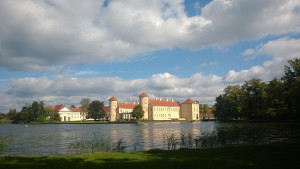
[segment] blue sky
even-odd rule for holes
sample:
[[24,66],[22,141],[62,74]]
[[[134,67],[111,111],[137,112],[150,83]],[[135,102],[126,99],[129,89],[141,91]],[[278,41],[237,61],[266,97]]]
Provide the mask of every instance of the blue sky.
[[138,101],[138,93],[145,92],[151,97],[172,98],[179,101],[191,98],[205,104],[213,105],[215,97],[221,94],[226,85],[240,84],[252,78],[258,78],[267,81],[275,77],[280,78],[283,72],[283,67],[289,59],[300,57],[300,2],[296,0],[255,0],[251,1],[235,0],[187,0],[169,0],[145,1],[126,0],[90,1],[29,0],[25,1],[0,1],[0,18],[2,22],[0,28],[0,111],[5,113],[11,108],[21,109],[24,104],[37,100],[42,100],[49,106],[60,104],[80,106],[80,100],[84,97],[105,101],[113,95],[121,101]]

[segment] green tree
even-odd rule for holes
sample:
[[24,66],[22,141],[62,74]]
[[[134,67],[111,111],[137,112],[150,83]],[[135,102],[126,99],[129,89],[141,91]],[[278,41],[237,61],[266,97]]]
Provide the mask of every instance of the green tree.
[[89,118],[93,118],[95,120],[102,118],[104,118],[106,116],[106,112],[104,110],[104,103],[99,101],[100,100],[93,100],[90,105],[89,107],[89,111],[88,114]]
[[244,94],[243,89],[242,91],[239,85],[235,85],[237,86],[229,86],[224,89],[224,94],[217,97],[216,99],[216,103],[214,106],[214,111],[215,117],[221,120],[225,120],[224,121],[232,119],[237,119],[243,117],[242,108],[242,98]]
[[139,119],[143,118],[144,114],[144,112],[141,105],[140,104],[136,106],[135,106],[132,113],[131,112],[132,116],[133,117],[134,117],[139,120]]
[[267,97],[265,101],[266,105],[266,117],[271,118],[281,118],[286,114],[288,110],[288,106],[285,101],[285,97],[284,99],[283,94],[285,91],[285,86],[283,82],[275,78],[269,82],[265,90],[267,94]]
[[90,99],[88,98],[82,98],[81,103],[81,112],[80,113],[83,118],[80,119],[86,118],[87,114],[89,110],[90,103]]
[[7,115],[8,119],[14,121],[18,115],[18,114],[16,110],[17,109],[10,109]]
[[281,78],[283,81],[285,85],[285,89],[284,96],[286,100],[286,102],[288,106],[288,113],[285,115],[290,118],[295,117],[295,116],[300,117],[300,111],[299,98],[300,96],[299,91],[299,87],[300,67],[300,59],[298,58],[296,58],[292,60],[288,60],[289,65],[285,65],[284,70],[284,74],[282,78]]
[[51,121],[55,121],[60,122],[61,121],[60,116],[58,112],[53,112],[52,114],[51,112],[50,119]]
[[244,110],[243,110],[248,118],[263,118],[264,116],[264,110],[266,94],[265,89],[267,86],[267,84],[259,79],[253,78],[255,79],[249,80],[251,81],[246,81],[242,87],[242,88],[246,94],[245,97],[246,95],[244,102],[242,103],[246,104],[243,106]]
[[0,113],[0,120],[5,119],[5,117],[6,117],[4,113]]
[[24,106],[21,111],[20,113],[20,117],[19,121],[22,123],[28,123],[30,118],[29,117],[29,112],[28,107],[26,107]]
[[282,78],[283,81],[287,84],[291,86],[292,86],[296,83],[297,79],[300,75],[300,59],[298,58],[296,58],[292,60],[288,60],[289,65],[285,65],[284,68],[284,74]]

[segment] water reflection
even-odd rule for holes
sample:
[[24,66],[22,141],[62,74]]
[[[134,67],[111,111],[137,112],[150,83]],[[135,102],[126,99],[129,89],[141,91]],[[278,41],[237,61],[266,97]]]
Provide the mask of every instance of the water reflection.
[[144,124],[140,125],[134,124],[52,124],[30,125],[26,128],[24,125],[8,124],[0,124],[0,134],[8,134],[13,136],[13,140],[6,155],[62,155],[69,154],[68,148],[70,144],[79,141],[86,141],[96,137],[109,140],[115,143],[118,139],[122,138],[127,147],[125,151],[129,152],[134,150],[139,151],[153,149],[164,149],[164,144],[163,135],[173,133],[178,139],[181,134],[192,133],[198,136],[203,132],[211,132],[218,127],[225,127],[240,135],[240,143],[252,142],[253,143],[270,142],[284,140],[300,140],[299,133],[299,124],[295,123],[229,123],[207,122],[197,122],[193,123],[164,123]]

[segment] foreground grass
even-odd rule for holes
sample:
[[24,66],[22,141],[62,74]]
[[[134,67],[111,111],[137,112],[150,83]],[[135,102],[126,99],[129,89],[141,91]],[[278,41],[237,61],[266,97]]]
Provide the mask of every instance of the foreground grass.
[[108,168],[120,169],[124,168],[132,169],[137,168],[150,169],[169,169],[167,168],[174,169],[178,168],[182,169],[187,168],[201,168],[208,169],[212,168],[223,169],[230,169],[237,168],[244,169],[253,168],[257,169],[264,168],[264,169],[269,168],[300,169],[300,161],[297,156],[300,149],[300,142],[296,143],[280,143],[255,146],[250,146],[228,147],[205,150],[177,150],[173,151],[153,150],[145,152],[123,153],[101,153],[66,156],[14,156],[0,157],[0,168],[6,169],[13,168],[28,168],[32,169],[37,168],[41,168],[45,169],[50,168],[68,168],[72,169],[81,168],[88,168],[90,169],[97,168],[110,169]]

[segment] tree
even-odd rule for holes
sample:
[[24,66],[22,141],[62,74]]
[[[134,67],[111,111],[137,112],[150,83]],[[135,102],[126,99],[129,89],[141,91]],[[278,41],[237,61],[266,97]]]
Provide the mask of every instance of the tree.
[[82,119],[86,118],[87,114],[87,113],[89,110],[90,103],[90,99],[88,98],[82,98],[81,103],[81,113],[80,113],[82,117],[81,119]]
[[144,112],[141,105],[140,104],[136,106],[135,106],[132,113],[131,113],[133,118],[134,116],[136,119],[140,119],[143,118],[144,114]]
[[249,81],[246,81],[242,87],[242,88],[246,94],[246,96],[244,102],[242,103],[246,104],[243,106],[244,110],[243,110],[246,114],[248,118],[262,118],[264,115],[264,107],[266,95],[265,89],[267,86],[267,84],[263,82],[259,79],[254,78]]
[[299,101],[300,95],[299,90],[300,86],[299,82],[300,72],[300,59],[298,58],[296,58],[292,60],[288,60],[289,65],[285,65],[284,70],[284,74],[282,78],[281,78],[283,81],[285,85],[285,89],[284,96],[286,101],[288,105],[288,112],[287,116],[291,118],[291,117],[296,116],[300,117],[300,112],[299,114],[300,108]]
[[242,102],[243,91],[239,85],[235,85],[237,86],[229,86],[224,89],[224,94],[217,97],[216,100],[216,104],[214,105],[215,111],[214,109],[215,116],[221,120],[225,120],[236,119],[243,117],[242,110]]
[[58,112],[53,112],[50,117],[51,122],[52,121],[55,121],[60,122],[61,121],[60,116]]
[[19,121],[22,123],[28,123],[30,118],[29,117],[29,108],[25,106],[24,106],[21,111],[20,113],[20,117]]
[[5,114],[0,112],[0,120],[5,119]]
[[104,103],[99,101],[100,100],[93,100],[90,105],[89,108],[88,116],[91,118],[93,118],[95,120],[102,118],[106,116],[106,112],[104,110]]
[[70,108],[76,108],[76,106],[75,105],[71,105]]
[[14,121],[15,119],[18,115],[17,111],[15,110],[17,109],[10,109],[8,114],[7,115],[8,119]]
[[291,86],[293,86],[297,79],[300,75],[300,59],[298,58],[296,58],[292,60],[288,60],[289,66],[287,65],[284,66],[284,76],[282,78],[283,81],[287,84]]
[[280,118],[284,117],[285,114],[287,114],[288,108],[288,106],[286,102],[285,101],[285,97],[283,97],[283,93],[285,93],[285,88],[284,83],[276,78],[272,79],[274,80],[271,80],[265,90],[267,94],[266,101],[265,100],[266,106],[266,116],[269,118]]
[[226,120],[239,117],[245,117],[251,119],[264,119],[287,118],[291,119],[300,118],[300,58],[296,58],[292,60],[288,60],[289,65],[284,65],[284,74],[280,81],[276,78],[267,83],[255,78],[248,81],[245,81],[242,87],[236,86],[229,86],[224,89],[224,93],[216,98],[216,102],[214,106],[215,110],[214,112],[216,117],[222,120]]

